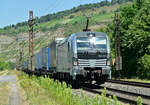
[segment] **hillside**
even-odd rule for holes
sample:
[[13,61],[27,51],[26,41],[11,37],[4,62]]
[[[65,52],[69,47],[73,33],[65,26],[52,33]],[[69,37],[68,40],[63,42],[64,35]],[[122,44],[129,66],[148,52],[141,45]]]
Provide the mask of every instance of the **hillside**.
[[[107,24],[112,22],[114,14],[114,10],[115,11],[121,7],[119,6],[124,5],[124,4],[101,2],[101,3],[85,5],[74,8],[70,10],[59,12],[55,14],[51,14],[47,15],[35,20],[36,21],[38,25],[34,27],[35,38],[34,41],[34,47],[35,53],[39,51],[42,47],[46,46],[53,38],[58,37],[63,37],[67,36],[72,33],[80,31],[84,28],[85,28],[86,20],[86,16],[91,16],[90,21],[89,28],[93,31],[99,30],[101,28],[106,26]],[[24,59],[26,59],[28,55],[28,27],[26,23],[27,22],[23,22],[15,25],[13,25],[7,26],[2,29],[0,29],[0,36],[3,37],[7,37],[8,38],[3,38],[3,40],[7,39],[7,43],[0,43],[2,44],[1,49],[0,58],[4,58],[3,59],[8,61],[17,62],[19,57],[19,51],[22,49],[24,52]],[[43,20],[47,17],[51,19]]]

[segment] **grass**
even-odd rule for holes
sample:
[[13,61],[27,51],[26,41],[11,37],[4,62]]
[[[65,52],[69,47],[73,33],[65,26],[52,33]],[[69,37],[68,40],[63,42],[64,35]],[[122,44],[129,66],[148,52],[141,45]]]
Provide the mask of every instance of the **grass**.
[[141,82],[146,83],[150,83],[150,80],[143,80],[136,78],[134,79],[120,79],[123,80],[128,81]]
[[26,101],[26,102],[30,104],[28,105],[59,105],[59,102],[58,104],[55,100],[54,101],[52,97],[53,97],[49,92],[44,89],[35,81],[38,81],[34,78],[36,77],[33,77],[33,80],[28,77],[27,75],[23,75],[19,73],[17,73],[19,78],[19,81],[21,86],[25,91],[25,97],[26,97],[24,101]]
[[[30,77],[27,75],[23,73],[17,73],[17,74],[19,78],[20,84],[22,86],[26,93],[26,101],[28,101],[30,105],[112,105],[110,104],[118,105],[122,105],[117,99],[115,96],[107,98],[106,95],[106,90],[105,88],[101,95],[96,94],[93,98],[89,98],[89,96],[83,93],[85,92],[82,91],[80,96],[78,93],[73,94],[71,86],[66,86],[68,85],[64,82],[60,83],[60,82],[56,80],[55,82],[54,80],[47,77],[38,77],[38,78],[35,76]],[[142,100],[140,96],[138,99],[138,105],[142,105]],[[112,101],[113,99],[113,103]]]
[[0,76],[7,75],[9,71],[8,70],[4,70],[0,72]]
[[48,28],[53,27],[57,24],[59,24],[64,20],[62,19],[56,19],[58,20],[54,19],[56,20],[52,20],[50,21],[45,23],[39,24],[38,29],[42,28],[40,27]]
[[0,83],[0,105],[8,105],[9,104],[9,100],[10,88],[10,83],[8,82],[2,82],[4,83]]
[[114,13],[112,12],[108,13],[102,14],[97,14],[92,16],[91,21],[98,21],[111,18],[113,15],[114,17]]

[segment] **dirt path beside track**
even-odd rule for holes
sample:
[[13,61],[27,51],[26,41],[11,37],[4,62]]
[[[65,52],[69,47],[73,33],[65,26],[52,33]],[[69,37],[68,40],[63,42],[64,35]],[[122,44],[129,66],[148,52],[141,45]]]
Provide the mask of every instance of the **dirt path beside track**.
[[7,105],[19,105],[19,98],[18,91],[16,83],[16,77],[14,76],[0,76],[0,82],[10,82],[11,84],[11,91],[9,99],[9,104]]

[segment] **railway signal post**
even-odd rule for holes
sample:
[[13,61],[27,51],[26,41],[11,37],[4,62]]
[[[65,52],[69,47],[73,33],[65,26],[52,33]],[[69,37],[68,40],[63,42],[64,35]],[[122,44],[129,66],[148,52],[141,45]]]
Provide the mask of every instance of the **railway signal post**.
[[115,13],[115,25],[116,23],[115,30],[115,63],[116,73],[116,77],[114,78],[119,78],[119,80],[121,75],[120,72],[122,68],[122,58],[120,52],[120,41],[119,28],[119,18],[118,13]]
[[33,42],[34,44],[33,36],[34,38],[33,31],[34,22],[33,15],[33,11],[29,11],[29,18],[28,22],[29,30],[29,65],[28,69],[32,71],[33,69],[33,61],[34,49]]

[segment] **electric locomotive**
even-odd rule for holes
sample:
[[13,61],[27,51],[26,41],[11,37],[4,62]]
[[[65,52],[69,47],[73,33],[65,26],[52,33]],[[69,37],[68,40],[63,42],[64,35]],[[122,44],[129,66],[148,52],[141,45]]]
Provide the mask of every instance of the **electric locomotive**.
[[108,36],[107,37],[106,33],[100,32],[94,32],[88,31],[86,32],[81,32],[75,33],[66,38],[59,43],[57,44],[56,49],[56,74],[59,79],[65,79],[70,81],[75,81],[76,84],[87,81],[90,82],[95,81],[99,84],[103,82],[107,79],[110,79],[111,77],[111,65],[110,46],[110,42]]

